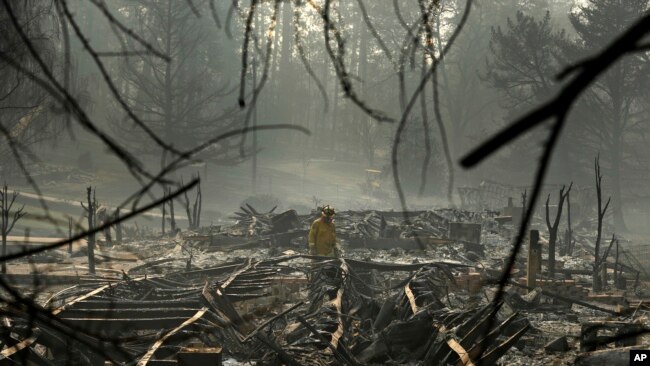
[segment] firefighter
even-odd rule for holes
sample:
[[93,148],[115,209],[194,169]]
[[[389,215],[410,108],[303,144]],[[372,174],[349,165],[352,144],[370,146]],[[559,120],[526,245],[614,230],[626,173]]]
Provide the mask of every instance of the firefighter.
[[337,245],[335,229],[335,225],[333,219],[336,210],[328,205],[321,210],[321,217],[313,222],[310,229],[308,242],[309,244],[310,254],[333,257],[338,257],[339,253],[339,249]]

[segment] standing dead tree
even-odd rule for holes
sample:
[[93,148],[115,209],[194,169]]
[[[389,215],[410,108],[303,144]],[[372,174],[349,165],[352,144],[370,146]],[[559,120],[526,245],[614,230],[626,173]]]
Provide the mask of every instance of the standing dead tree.
[[573,255],[573,247],[574,243],[573,236],[571,221],[571,211],[570,196],[570,192],[567,192],[566,202],[567,204],[567,227],[565,231],[564,238],[564,244],[560,251],[561,255]]
[[[190,205],[190,201],[186,191],[183,195],[184,200],[183,204],[185,208],[188,219],[189,225],[189,229],[195,229],[199,228],[200,224],[200,219],[202,204],[202,196],[201,189],[200,180],[196,188],[196,194],[193,205]],[[201,175],[197,174],[196,179],[199,180]]]
[[95,191],[89,186],[87,189],[87,206],[82,201],[81,204],[86,212],[87,217],[88,221],[88,231],[89,233],[87,237],[88,253],[88,257],[89,273],[95,274],[95,260],[94,256],[95,238],[95,233],[94,229],[96,224],[97,210],[97,203],[95,195]]
[[608,198],[604,206],[602,204],[602,177],[600,170],[599,158],[598,155],[595,159],[595,175],[596,185],[598,216],[597,229],[597,233],[594,256],[593,277],[593,291],[601,291],[602,287],[601,276],[599,275],[600,269],[599,261],[600,253],[600,244],[602,236],[602,229],[603,219],[610,203],[611,197]]
[[[14,211],[13,215],[10,219],[10,213],[16,198],[20,195],[15,190],[12,194],[10,199],[7,185],[5,184],[0,191],[0,210],[1,220],[2,250],[2,257],[6,256],[7,252],[7,237],[15,225],[17,221],[25,215],[23,211],[24,205],[18,210]],[[2,262],[2,274],[6,273],[6,262]]]
[[[166,206],[164,203],[161,208],[162,212],[162,227],[161,232],[164,237],[165,234],[165,228],[166,210]],[[167,191],[165,187],[163,187],[163,197],[167,197],[166,196]]]
[[[72,217],[69,217],[68,220],[68,239],[71,238],[72,238],[73,221]],[[71,241],[68,245],[68,253],[71,254],[72,254],[73,249],[72,247],[72,243]]]
[[[170,228],[172,235],[175,235],[176,231],[176,225],[174,209],[174,201],[170,199],[170,200],[166,201],[169,206],[170,224]],[[171,188],[167,188],[166,195],[169,196],[172,194]]]
[[[121,243],[122,241],[122,231],[121,222],[117,222],[116,227],[115,225],[116,237],[116,241],[117,243]],[[120,208],[118,207],[115,212],[113,219],[113,221],[116,221],[120,216]]]
[[545,206],[546,210],[546,223],[549,234],[548,257],[548,264],[549,274],[551,278],[554,278],[555,272],[555,257],[557,238],[558,230],[563,208],[564,203],[568,196],[573,184],[572,181],[565,193],[565,186],[562,187],[559,192],[558,205],[554,222],[551,225],[549,207],[550,193],[547,197]]

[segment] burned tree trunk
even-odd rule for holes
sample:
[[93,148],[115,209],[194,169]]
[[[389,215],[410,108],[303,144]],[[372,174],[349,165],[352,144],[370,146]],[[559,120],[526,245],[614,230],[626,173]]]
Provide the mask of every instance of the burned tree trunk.
[[599,265],[600,251],[600,245],[602,234],[602,228],[603,220],[611,199],[609,197],[603,208],[602,201],[602,176],[600,173],[599,157],[596,157],[595,162],[595,174],[596,186],[598,215],[597,230],[597,234],[595,246],[593,273],[592,279],[593,283],[593,291],[602,291],[602,285]]
[[94,190],[90,187],[87,187],[87,207],[82,201],[81,204],[87,213],[88,225],[88,231],[91,232],[87,237],[88,259],[89,273],[95,274],[95,260],[94,255],[95,239],[95,235],[92,231],[95,226],[96,222],[96,213],[97,209],[96,206],[97,204]]
[[[166,210],[166,206],[164,203],[162,206],[162,230],[161,230],[163,237],[165,234],[165,228]],[[163,188],[163,196],[166,196],[166,190],[167,189]]]
[[[121,223],[122,222],[118,221],[115,228],[116,234],[116,241],[117,243],[121,243],[122,241],[122,230]],[[115,217],[115,219],[118,219],[120,216],[120,211],[119,206],[116,210]]]
[[615,259],[613,277],[614,284],[615,288],[620,289],[619,284],[618,263],[619,265],[619,243],[617,239],[616,246]]
[[[185,191],[183,196],[184,200],[183,204],[184,204],[189,224],[189,229],[197,229],[200,225],[200,217],[202,205],[202,199],[201,188],[200,181],[197,186],[197,190],[194,202],[191,207],[190,202],[188,195]],[[197,178],[201,177],[198,174]]]
[[[68,238],[71,239],[72,237],[72,233],[73,221],[71,217],[69,217],[68,220]],[[68,245],[68,251],[71,255],[72,253],[72,243],[71,241]]]
[[564,234],[564,243],[563,247],[560,251],[562,255],[573,255],[573,235],[571,221],[571,211],[570,196],[570,192],[567,192],[567,196],[566,200],[567,206],[567,227]]
[[550,193],[547,197],[546,204],[546,221],[549,234],[549,240],[548,251],[549,249],[548,260],[549,274],[551,278],[554,278],[555,272],[555,257],[557,237],[560,220],[564,203],[572,187],[572,182],[565,193],[564,191],[565,187],[560,188],[557,212],[553,224],[551,224],[550,218],[549,207]]
[[202,206],[202,198],[201,187],[200,182],[197,186],[197,193],[195,201],[193,207],[194,222],[195,228],[199,228],[200,226],[200,218]]
[[[176,231],[176,226],[174,210],[174,201],[170,199],[171,200],[168,200],[169,207],[170,221],[170,229],[173,235],[175,235]],[[171,189],[168,188],[167,195],[171,195]]]
[[[12,230],[17,221],[26,214],[23,212],[24,204],[19,210],[15,211],[13,217],[10,219],[10,212],[16,199],[20,193],[14,191],[11,198],[9,198],[8,189],[7,185],[5,184],[0,191],[0,205],[1,225],[2,249],[2,256],[5,257],[7,253],[7,237]],[[6,273],[6,262],[2,261],[2,274]]]

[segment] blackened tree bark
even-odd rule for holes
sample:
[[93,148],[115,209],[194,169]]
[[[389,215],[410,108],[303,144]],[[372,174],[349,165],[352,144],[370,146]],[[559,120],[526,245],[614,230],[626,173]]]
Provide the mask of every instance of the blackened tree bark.
[[[168,200],[170,217],[170,229],[172,233],[172,235],[175,235],[176,231],[176,225],[174,209],[174,201],[172,200]],[[167,195],[171,195],[171,188],[167,188]]]
[[[82,207],[85,209],[87,217],[88,227],[88,231],[92,231],[96,227],[97,205],[95,194],[95,192],[91,187],[87,187],[87,205],[81,202]],[[92,232],[88,235],[87,242],[89,274],[95,274],[95,260],[94,256],[95,240],[95,234],[96,233]]]
[[[25,215],[23,211],[24,205],[18,210],[15,210],[12,217],[10,213],[16,198],[20,195],[15,190],[9,198],[8,186],[5,184],[0,191],[0,205],[1,225],[2,247],[2,257],[6,256],[7,252],[7,237],[13,228],[17,221]],[[2,261],[2,274],[6,273],[6,261]]]
[[597,217],[598,220],[597,225],[597,234],[595,246],[594,260],[592,282],[593,280],[593,291],[602,291],[602,285],[599,262],[600,254],[600,247],[602,235],[602,227],[605,214],[610,203],[611,197],[608,199],[603,208],[602,201],[602,177],[600,170],[599,157],[596,157],[594,166],[595,170],[596,189],[597,197],[597,210],[598,208]]
[[[202,195],[200,186],[200,182],[196,189],[196,196],[192,205],[186,191],[184,192],[183,199],[184,199],[183,204],[185,208],[188,219],[188,223],[189,229],[198,229],[200,226],[200,218],[202,206]],[[199,176],[197,174],[197,179]]]
[[554,279],[555,271],[555,262],[556,246],[558,234],[558,230],[563,208],[564,203],[568,196],[573,184],[572,182],[566,191],[564,191],[565,187],[562,187],[559,192],[558,203],[556,216],[552,225],[550,219],[549,207],[550,193],[547,197],[545,206],[546,210],[546,222],[549,235],[549,243],[548,247],[549,252],[548,256],[549,272],[550,277]]
[[[121,222],[118,222],[115,227],[116,235],[116,243],[121,243],[122,241],[122,231]],[[114,219],[115,218],[116,219],[120,217],[120,210],[119,206],[116,210]]]

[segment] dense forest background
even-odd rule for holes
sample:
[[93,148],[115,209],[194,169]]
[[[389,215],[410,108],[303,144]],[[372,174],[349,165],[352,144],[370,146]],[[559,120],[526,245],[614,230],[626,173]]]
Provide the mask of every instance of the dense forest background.
[[[112,141],[153,171],[173,159],[172,149],[189,149],[219,134],[246,125],[290,124],[305,127],[312,135],[280,130],[261,131],[215,143],[197,153],[193,160],[169,173],[175,179],[189,179],[192,174],[201,173],[208,217],[215,221],[250,196],[263,194],[287,207],[308,208],[322,201],[346,208],[399,207],[392,178],[391,154],[399,119],[432,60],[437,59],[436,89],[428,83],[406,119],[397,153],[401,183],[411,207],[450,205],[448,191],[451,179],[454,204],[457,186],[478,186],[484,179],[515,186],[529,186],[549,129],[535,129],[475,169],[462,170],[457,163],[470,149],[523,113],[553,96],[562,85],[555,77],[567,66],[597,52],[648,10],[648,0],[530,1],[502,0],[470,3],[471,11],[451,49],[439,58],[466,11],[466,1],[334,1],[329,12],[345,51],[333,58],[324,35],[318,1],[256,1],[254,14],[244,3],[238,8],[226,1],[141,0],[7,1],[15,14],[1,13],[3,56],[0,65],[0,123],[7,138],[0,144],[0,167],[4,180],[26,192],[32,189],[21,168],[28,170],[45,195],[78,200],[87,184],[95,184],[106,202],[115,204],[142,184],[128,173],[133,169],[105,141]],[[650,211],[648,125],[649,53],[637,52],[616,63],[575,102],[557,147],[545,182],[593,186],[593,158],[600,154],[606,193],[612,196],[613,219],[617,227],[646,228]],[[15,62],[40,79],[48,77],[21,38],[27,37],[56,81],[65,85],[106,140],[72,116],[39,82],[16,70]],[[12,15],[21,23],[26,34],[17,33],[11,22]],[[422,14],[429,14],[422,28]],[[247,106],[241,109],[242,94]],[[422,12],[424,6],[436,11]]]

